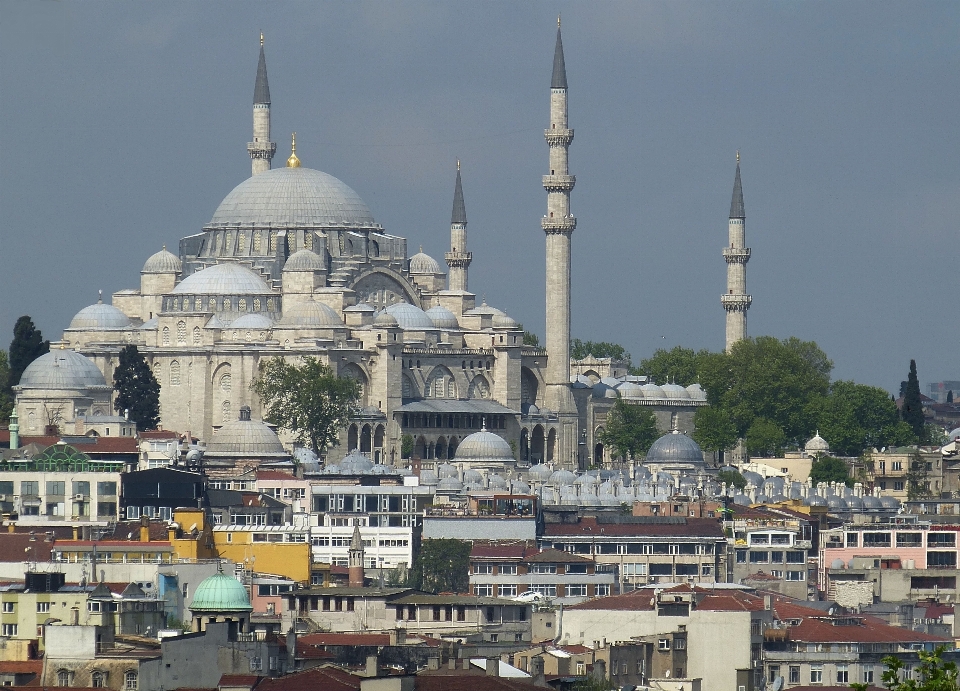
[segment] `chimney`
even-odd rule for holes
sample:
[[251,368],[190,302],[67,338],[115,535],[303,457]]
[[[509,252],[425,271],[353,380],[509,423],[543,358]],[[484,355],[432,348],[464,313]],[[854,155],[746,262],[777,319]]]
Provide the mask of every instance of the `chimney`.
[[530,661],[530,672],[533,684],[539,686],[546,686],[544,671],[544,662],[542,656],[538,655],[532,657]]
[[440,663],[440,657],[429,657],[427,661],[427,669],[433,671],[439,669]]
[[603,659],[598,659],[594,661],[592,673],[593,678],[599,683],[605,682],[607,677],[606,672],[606,661]]
[[772,595],[764,595],[763,599],[764,605],[764,610],[772,610]]
[[7,524],[8,533],[14,533],[15,531],[15,525],[12,521]]
[[177,536],[177,532],[176,528],[172,526],[168,526],[168,541],[173,543]]
[[79,626],[79,610],[76,606],[70,609],[70,625],[75,626]]
[[296,649],[297,637],[295,627],[291,626],[286,635],[287,661],[287,669],[288,673],[295,670],[296,662]]
[[463,661],[463,670],[468,672],[471,668],[471,662],[469,658],[464,658]]
[[389,631],[389,646],[401,646],[406,644],[405,628],[399,626]]
[[[368,655],[366,658],[365,672],[364,676],[369,677],[378,677],[378,657],[375,655]],[[437,658],[437,669],[439,666],[439,659]]]
[[140,536],[139,538],[140,542],[149,542],[150,540],[149,517],[145,515],[141,516],[140,529]]
[[486,675],[495,677],[499,676],[499,667],[500,661],[498,657],[488,657],[486,660]]
[[456,670],[456,658],[452,657],[450,657],[448,661],[448,669],[452,671],[452,670]]

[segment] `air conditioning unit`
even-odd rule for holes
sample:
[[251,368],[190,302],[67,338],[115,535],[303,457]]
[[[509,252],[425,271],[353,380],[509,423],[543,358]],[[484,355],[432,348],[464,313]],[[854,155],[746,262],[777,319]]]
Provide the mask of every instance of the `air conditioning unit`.
[[78,494],[74,495],[74,501],[82,501],[85,499],[85,495],[81,494]]
[[6,501],[8,500],[8,496],[4,494],[0,494],[0,501]]

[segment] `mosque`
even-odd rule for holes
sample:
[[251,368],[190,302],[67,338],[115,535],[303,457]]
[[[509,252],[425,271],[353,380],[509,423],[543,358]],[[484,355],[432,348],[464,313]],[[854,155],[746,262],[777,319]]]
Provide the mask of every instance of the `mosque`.
[[[542,177],[548,205],[541,221],[546,247],[546,347],[525,346],[518,322],[470,292],[467,210],[459,163],[456,171],[446,267],[421,251],[408,257],[407,240],[384,229],[358,194],[335,176],[301,165],[294,136],[285,166],[272,167],[277,147],[271,136],[271,99],[262,37],[253,98],[253,136],[247,147],[253,174],[227,194],[201,232],[182,238],[176,253],[162,249],[144,262],[139,285],[78,311],[51,352],[29,368],[18,390],[17,412],[24,436],[44,433],[44,399],[56,395],[65,424],[72,418],[112,415],[109,386],[121,347],[136,343],[159,380],[162,426],[211,441],[220,428],[235,422],[243,409],[248,423],[262,418],[262,406],[249,387],[265,358],[315,356],[362,387],[360,410],[326,460],[334,464],[355,448],[378,464],[399,464],[403,435],[415,439],[414,454],[423,459],[451,460],[464,437],[484,429],[508,442],[518,465],[543,463],[570,471],[611,461],[598,438],[615,400],[652,407],[662,428],[692,431],[694,409],[707,403],[700,386],[656,385],[601,369],[579,367],[571,377],[570,341],[571,237],[577,225],[569,204],[576,179],[568,169],[568,150],[575,136],[567,121],[568,88],[561,35],[558,26],[549,94],[548,173]],[[721,301],[728,314],[728,339],[746,336],[745,264],[750,252],[743,248],[743,214],[738,161],[727,261],[730,291]]]

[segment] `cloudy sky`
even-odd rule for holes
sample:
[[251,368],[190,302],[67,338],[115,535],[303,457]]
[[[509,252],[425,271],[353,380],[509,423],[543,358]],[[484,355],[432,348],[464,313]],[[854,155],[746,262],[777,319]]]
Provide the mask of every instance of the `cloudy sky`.
[[544,214],[548,91],[557,13],[562,12],[572,127],[571,172],[576,175],[572,329],[574,337],[620,342],[639,360],[661,347],[723,348],[724,316],[718,300],[725,287],[724,246],[736,151],[740,149],[751,261],[748,267],[749,333],[816,340],[835,362],[835,376],[895,390],[915,357],[922,383],[960,378],[957,264],[960,218],[960,5],[954,2],[462,2],[90,3],[0,2],[0,266],[4,287],[0,307],[0,343],[9,343],[17,316],[30,313],[48,338],[58,338],[74,313],[103,294],[138,285],[140,267],[148,255],[200,230],[226,194],[250,174],[251,105],[260,30],[265,33],[277,159],[282,166],[295,130],[302,164],[334,174],[360,193],[382,226],[439,259],[448,246],[455,159],[462,159],[471,251],[470,288],[542,336],[544,317]]

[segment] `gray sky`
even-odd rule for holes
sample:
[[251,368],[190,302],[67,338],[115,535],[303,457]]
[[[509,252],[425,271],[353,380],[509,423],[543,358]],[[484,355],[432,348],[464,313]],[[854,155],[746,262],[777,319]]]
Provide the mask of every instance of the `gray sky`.
[[5,283],[0,308],[0,343],[8,345],[16,317],[30,313],[48,338],[58,338],[72,315],[104,294],[138,285],[140,267],[148,255],[200,230],[226,194],[250,174],[251,107],[260,29],[265,33],[277,164],[282,165],[295,129],[302,163],[337,176],[361,194],[382,226],[440,260],[448,247],[455,158],[462,159],[471,251],[470,288],[544,336],[544,189],[549,82],[557,12],[562,12],[572,128],[571,173],[576,174],[572,335],[619,342],[639,361],[659,347],[723,348],[724,247],[736,149],[740,149],[751,261],[748,267],[749,333],[816,340],[836,364],[834,375],[895,390],[915,357],[922,383],[960,378],[957,264],[960,225],[960,2],[848,2],[360,3],[12,2],[0,3],[0,269]]

